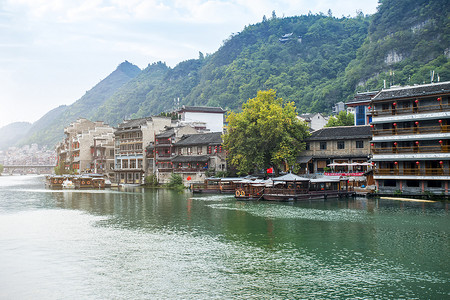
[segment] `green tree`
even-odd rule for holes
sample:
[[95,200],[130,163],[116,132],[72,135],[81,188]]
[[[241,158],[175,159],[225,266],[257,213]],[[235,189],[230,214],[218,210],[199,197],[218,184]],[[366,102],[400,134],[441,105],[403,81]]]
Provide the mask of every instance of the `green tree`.
[[228,153],[228,158],[231,164],[236,167],[240,174],[245,174],[257,170],[273,167],[278,174],[281,165],[293,166],[295,162],[296,158],[305,147],[304,139],[309,136],[308,126],[297,118],[296,109],[292,102],[285,102],[281,98],[277,98],[274,90],[259,91],[256,97],[247,101],[242,106],[243,111],[239,113],[230,112],[227,118],[228,125],[226,134],[224,136],[224,147]]
[[1,163],[0,166],[0,176],[3,171],[4,169],[4,167]]
[[354,124],[354,115],[351,113],[347,113],[346,111],[342,111],[336,116],[338,117],[333,116],[331,117],[325,126],[326,127],[346,126],[353,126]]

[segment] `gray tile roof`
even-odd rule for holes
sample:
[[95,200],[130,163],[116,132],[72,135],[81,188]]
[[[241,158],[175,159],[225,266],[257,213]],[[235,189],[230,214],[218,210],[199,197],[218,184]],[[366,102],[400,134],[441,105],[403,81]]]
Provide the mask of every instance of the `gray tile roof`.
[[173,163],[177,163],[194,162],[206,162],[209,160],[209,156],[203,155],[194,155],[190,156],[186,155],[177,155],[179,156],[175,156],[172,160]]
[[351,126],[329,127],[323,128],[312,132],[310,137],[307,139],[312,141],[317,140],[327,140],[348,139],[367,138],[371,138],[372,135],[371,130],[369,125],[362,126]]
[[371,99],[379,93],[379,91],[373,91],[369,92],[357,93],[354,98],[355,99],[349,100],[346,104],[348,105],[370,102]]
[[167,129],[161,133],[156,135],[157,140],[159,138],[168,138],[172,137],[175,133],[174,128],[170,128],[168,129]]
[[222,143],[222,133],[218,132],[214,132],[210,133],[196,134],[191,135],[187,135],[183,136],[181,140],[174,144],[176,146],[180,146],[201,145],[218,145]]
[[224,110],[220,107],[215,107],[197,106],[184,106],[178,111],[181,112],[197,112],[216,113],[224,113],[227,111],[225,110]]
[[118,125],[118,129],[123,129],[127,128],[138,127],[146,124],[148,120],[149,121],[151,121],[153,119],[150,117],[145,117],[147,118],[142,118],[129,120],[125,120],[121,123]]
[[381,91],[373,99],[373,101],[386,100],[393,99],[408,98],[428,96],[446,94],[450,93],[450,81],[446,81],[448,82],[444,82],[429,84],[403,87],[386,89]]

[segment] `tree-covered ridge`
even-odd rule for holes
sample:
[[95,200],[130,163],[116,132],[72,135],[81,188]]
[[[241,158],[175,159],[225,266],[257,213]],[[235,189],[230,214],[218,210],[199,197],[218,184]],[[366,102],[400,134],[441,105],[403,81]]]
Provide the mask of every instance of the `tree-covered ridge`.
[[346,83],[350,88],[357,87],[358,91],[383,88],[385,80],[387,85],[406,85],[430,83],[434,71],[434,81],[438,81],[437,74],[441,81],[450,80],[450,3],[446,0],[382,0],[376,14],[372,16],[368,37],[357,53],[357,59],[352,62],[347,69],[346,76]]

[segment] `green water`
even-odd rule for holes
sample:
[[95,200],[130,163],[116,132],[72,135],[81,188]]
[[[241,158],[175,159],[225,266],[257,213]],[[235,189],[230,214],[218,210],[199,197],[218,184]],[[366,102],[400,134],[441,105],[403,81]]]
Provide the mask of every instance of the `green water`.
[[288,299],[323,298],[368,299],[404,298],[411,299],[445,299],[450,297],[450,221],[447,203],[414,203],[383,200],[351,199],[292,203],[238,202],[232,196],[216,195],[195,195],[164,190],[148,190],[140,189],[92,191],[58,191],[45,189],[42,176],[0,176],[0,299]]

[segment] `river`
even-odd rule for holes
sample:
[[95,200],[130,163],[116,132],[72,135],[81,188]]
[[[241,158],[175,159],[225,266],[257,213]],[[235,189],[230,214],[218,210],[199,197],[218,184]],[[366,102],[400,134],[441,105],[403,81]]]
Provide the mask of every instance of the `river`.
[[442,299],[450,297],[450,223],[448,202],[422,203],[370,199],[349,199],[291,203],[237,202],[232,195],[193,195],[189,192],[178,192],[160,189],[156,190],[136,188],[124,190],[66,191],[45,189],[43,176],[0,176],[0,299],[288,299],[321,298],[380,299],[393,298]]

